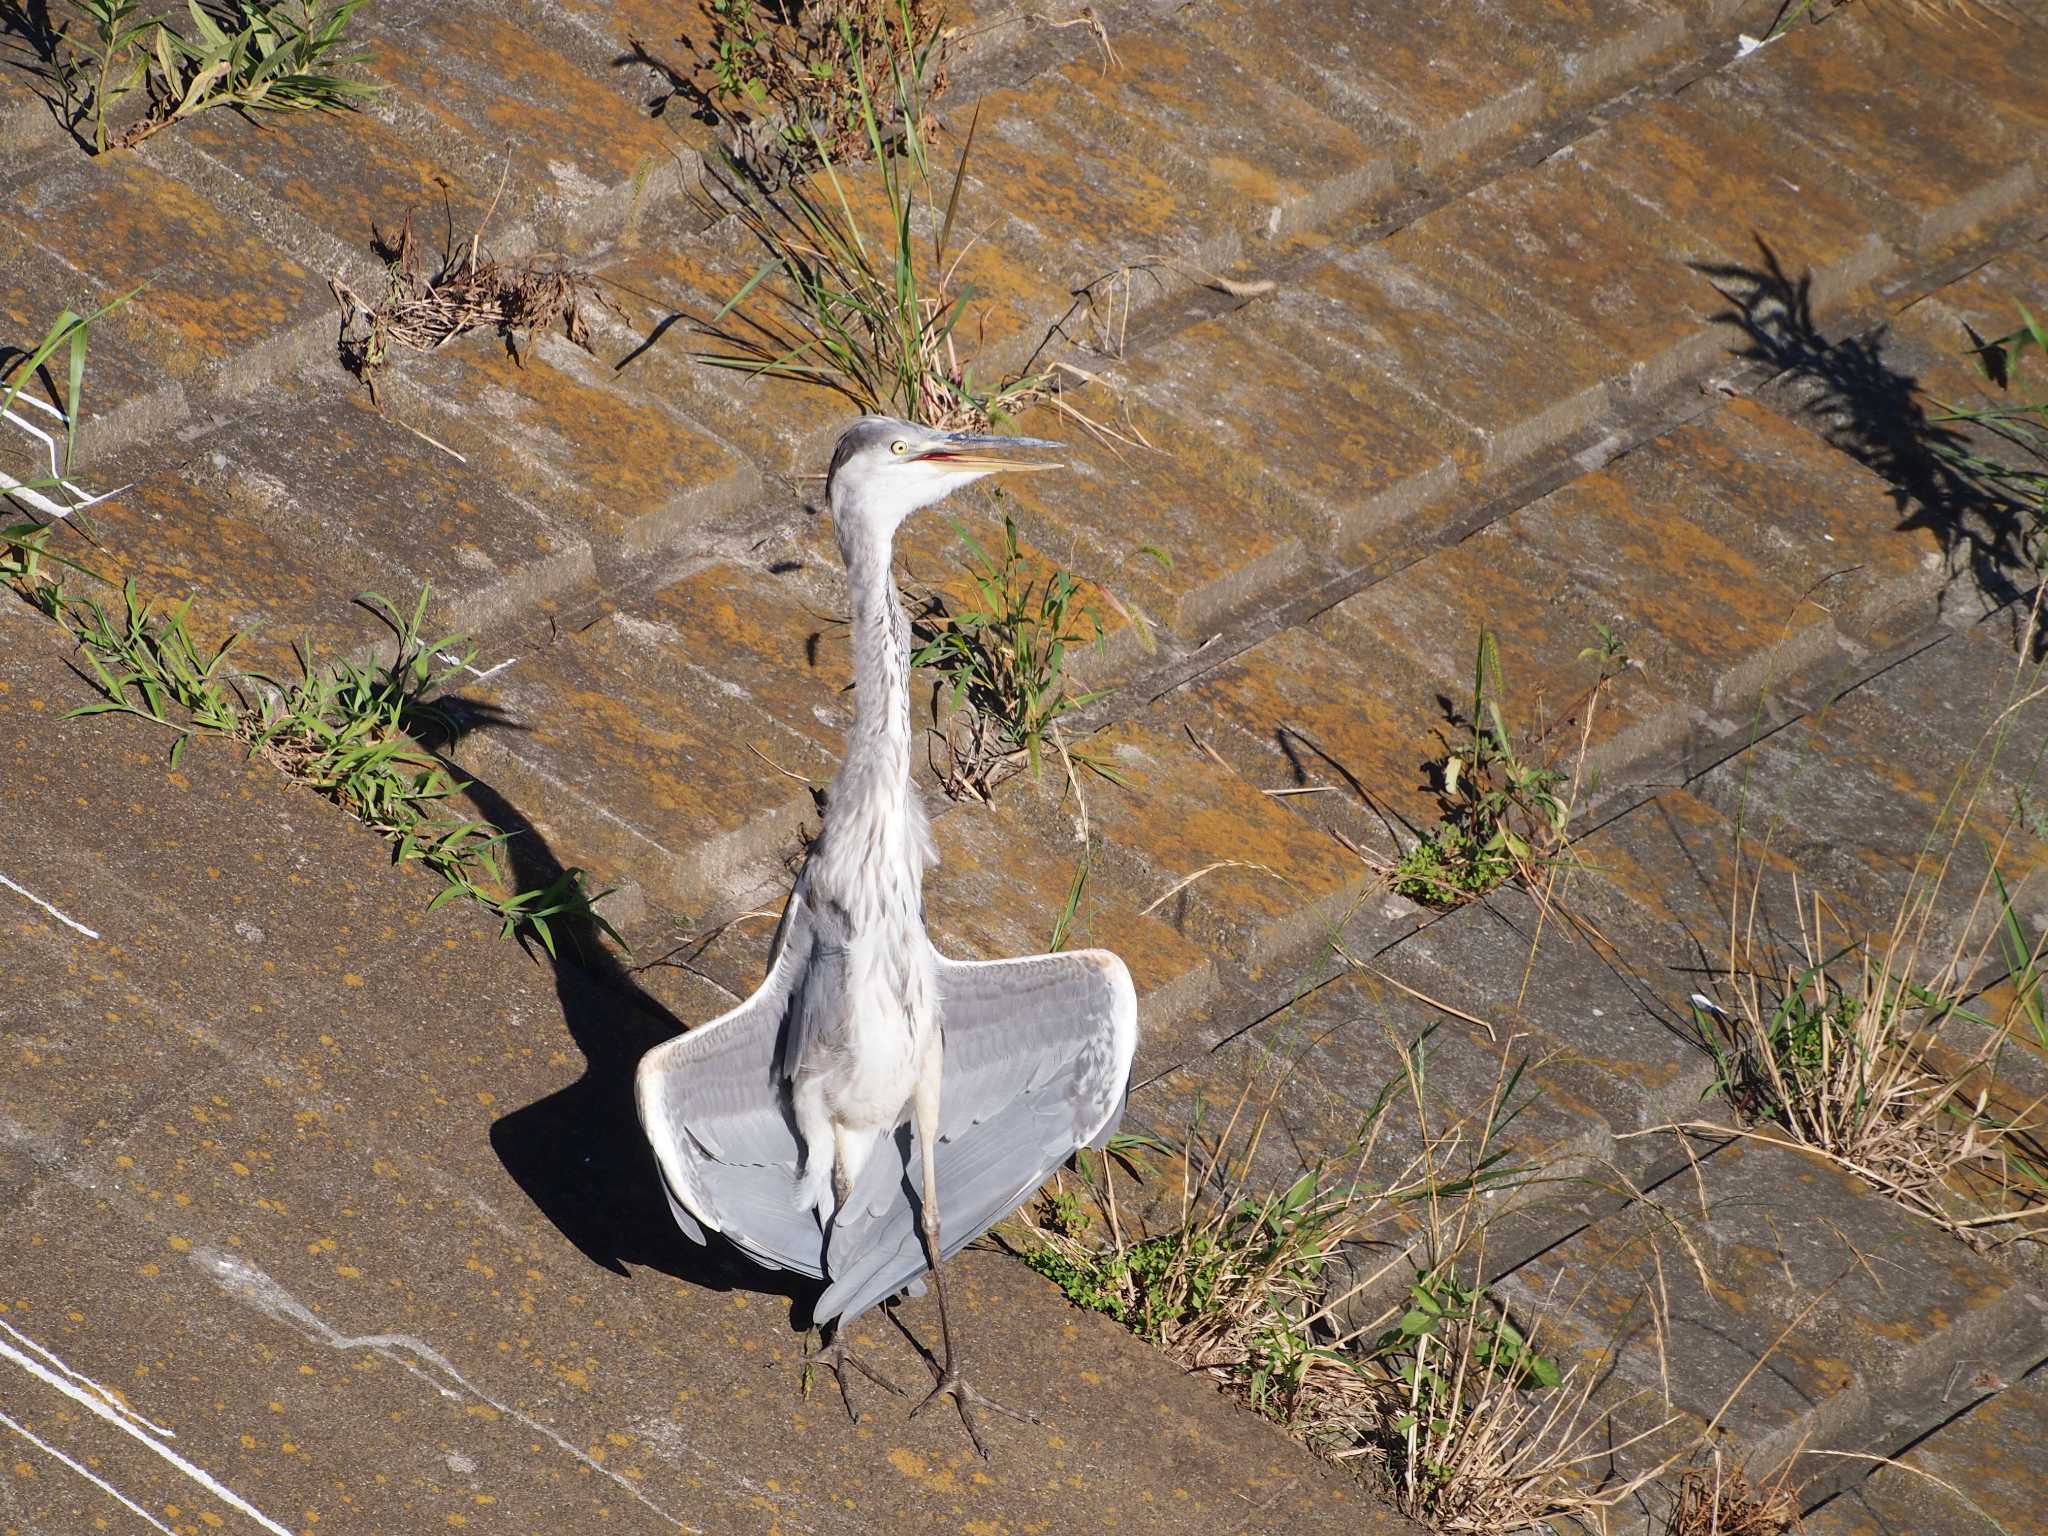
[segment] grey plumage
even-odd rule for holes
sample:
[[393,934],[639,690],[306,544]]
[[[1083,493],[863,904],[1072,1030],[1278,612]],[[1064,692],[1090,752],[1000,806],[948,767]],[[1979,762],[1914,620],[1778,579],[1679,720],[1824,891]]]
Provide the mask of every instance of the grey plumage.
[[[734,1010],[648,1052],[638,1073],[639,1108],[678,1221],[693,1241],[717,1230],[762,1265],[832,1281],[815,1309],[817,1320],[850,1319],[911,1283],[926,1267],[919,1245],[918,1151],[907,1110],[857,1180],[845,1210],[835,1214],[830,1241],[812,1213],[796,1204],[802,1154],[777,1057],[789,1018],[789,977],[803,965],[783,950],[760,989]],[[1083,951],[985,963],[939,961],[941,1029],[945,1052],[937,1160],[946,1258],[1012,1211],[1079,1147],[1105,1142],[1120,1118],[1136,1026],[1135,998],[1122,963],[1105,951]],[[784,922],[805,925],[795,896]]]
[[680,1226],[697,1242],[718,1230],[759,1263],[828,1280],[815,1316],[842,1324],[931,1269],[937,1289],[946,1362],[934,1394],[951,1393],[984,1456],[969,1405],[986,1402],[961,1381],[946,1320],[943,1260],[1018,1205],[1079,1147],[1104,1140],[1120,1117],[1136,1036],[1135,995],[1123,963],[1104,950],[971,964],[938,956],[923,927],[923,872],[936,858],[910,771],[907,626],[889,573],[893,534],[906,515],[997,469],[1047,468],[990,452],[1038,442],[943,433],[873,416],[849,428],[835,449],[828,490],[851,599],[856,711],[841,769],[828,796],[823,827],[787,903],[761,987],[734,1010],[647,1053],[635,1079],[638,1108]]

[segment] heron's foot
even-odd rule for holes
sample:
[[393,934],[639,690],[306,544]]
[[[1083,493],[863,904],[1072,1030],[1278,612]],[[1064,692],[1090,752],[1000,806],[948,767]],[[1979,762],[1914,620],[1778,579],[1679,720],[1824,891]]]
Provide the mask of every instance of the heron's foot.
[[1033,1413],[1013,1409],[984,1396],[965,1381],[956,1370],[941,1371],[936,1385],[911,1414],[912,1419],[919,1417],[942,1396],[952,1396],[969,1438],[984,1462],[990,1461],[990,1454],[979,1432],[975,1416],[976,1409],[987,1409],[1004,1415],[1023,1423],[1042,1424],[1043,1420]]
[[832,1342],[805,1353],[802,1358],[804,1391],[808,1397],[813,1365],[820,1364],[832,1373],[851,1423],[859,1424],[862,1415],[855,1407],[849,1385],[848,1369],[856,1370],[893,1395],[902,1396],[904,1391],[870,1366],[858,1355],[846,1348],[843,1337],[835,1327]]

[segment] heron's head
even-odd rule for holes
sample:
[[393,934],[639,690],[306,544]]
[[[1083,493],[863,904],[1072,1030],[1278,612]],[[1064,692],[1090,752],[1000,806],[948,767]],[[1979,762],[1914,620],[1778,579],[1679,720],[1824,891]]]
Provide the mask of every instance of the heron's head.
[[1061,468],[1058,463],[1026,457],[1019,451],[1060,447],[1045,439],[945,432],[889,417],[863,416],[843,433],[835,449],[828,478],[828,498],[838,519],[860,519],[889,536],[910,514],[940,500],[961,486],[998,471],[1029,472]]

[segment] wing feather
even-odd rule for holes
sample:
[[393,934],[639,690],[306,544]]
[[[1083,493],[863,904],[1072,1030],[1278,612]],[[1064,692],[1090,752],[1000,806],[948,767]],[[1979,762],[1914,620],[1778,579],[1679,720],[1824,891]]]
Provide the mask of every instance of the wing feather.
[[803,1154],[777,1068],[792,996],[816,946],[808,912],[794,892],[778,929],[774,958],[763,984],[736,1008],[647,1052],[635,1073],[635,1102],[679,1224],[691,1239],[704,1242],[704,1229],[720,1232],[759,1263],[816,1277],[823,1274],[823,1236],[813,1213],[798,1203],[796,1184]]
[[[943,1256],[957,1251],[1020,1205],[1075,1150],[1103,1139],[1121,1113],[1136,1041],[1136,998],[1123,963],[1103,950],[990,962],[938,962],[944,1066],[936,1157]],[[815,1309],[818,1318],[852,1317],[913,1280],[926,1267],[920,1233],[921,1157],[909,1126],[877,1145],[832,1229],[827,1254],[828,1288]]]

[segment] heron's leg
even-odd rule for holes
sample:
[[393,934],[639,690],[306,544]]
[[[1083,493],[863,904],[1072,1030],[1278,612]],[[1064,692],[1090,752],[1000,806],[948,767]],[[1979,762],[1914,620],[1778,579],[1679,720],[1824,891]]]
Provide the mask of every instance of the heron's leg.
[[[812,1364],[820,1363],[833,1374],[850,1420],[857,1425],[862,1418],[852,1399],[847,1374],[849,1366],[894,1395],[903,1396],[903,1390],[880,1374],[845,1346],[845,1318],[838,1318],[831,1323],[831,1342],[805,1353],[802,1357],[806,1373],[806,1395],[808,1395],[808,1371]],[[844,1211],[851,1192],[843,1157],[835,1155],[832,1168],[832,1187],[836,1211]]]
[[835,1320],[831,1325],[831,1341],[806,1352],[802,1357],[806,1372],[814,1364],[819,1364],[832,1373],[850,1420],[856,1424],[861,1423],[861,1415],[853,1403],[846,1370],[850,1367],[893,1395],[903,1396],[903,1389],[878,1372],[856,1353],[845,1346],[845,1320]]
[[1041,1423],[1035,1415],[1012,1409],[982,1395],[963,1380],[950,1330],[943,1277],[942,1248],[936,1166],[938,1115],[939,1049],[931,1049],[913,1099],[913,1119],[922,1155],[922,1210],[920,1223],[939,1313],[943,1361],[935,1387],[910,1415],[918,1418],[940,1395],[951,1395],[972,1443],[985,1462],[991,1458],[974,1419],[975,1408],[988,1408],[1024,1422]]

